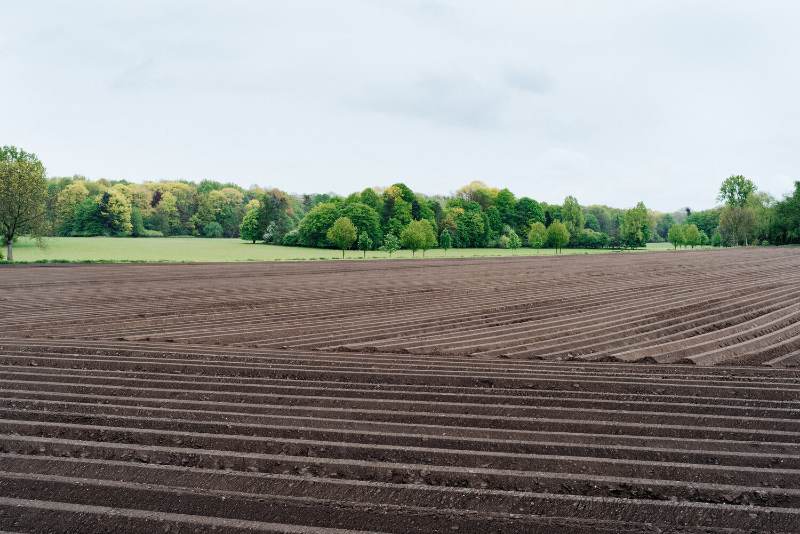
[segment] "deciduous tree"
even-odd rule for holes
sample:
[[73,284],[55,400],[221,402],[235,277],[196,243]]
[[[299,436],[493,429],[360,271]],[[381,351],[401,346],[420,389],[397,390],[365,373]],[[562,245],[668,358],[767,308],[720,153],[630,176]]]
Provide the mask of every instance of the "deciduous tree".
[[556,249],[557,252],[560,252],[564,245],[569,244],[570,235],[565,225],[561,222],[556,220],[547,228],[547,241],[549,245]]
[[7,248],[6,256],[8,261],[13,261],[13,242],[18,236],[27,234],[37,237],[41,236],[45,220],[47,192],[47,184],[44,167],[36,155],[11,146],[2,146],[0,150],[0,235]]
[[348,217],[339,217],[326,233],[327,240],[342,251],[342,258],[345,258],[345,251],[351,247],[357,238],[357,230]]
[[537,249],[537,251],[544,246],[547,240],[547,229],[542,222],[535,222],[531,227],[528,236],[528,242],[531,247]]

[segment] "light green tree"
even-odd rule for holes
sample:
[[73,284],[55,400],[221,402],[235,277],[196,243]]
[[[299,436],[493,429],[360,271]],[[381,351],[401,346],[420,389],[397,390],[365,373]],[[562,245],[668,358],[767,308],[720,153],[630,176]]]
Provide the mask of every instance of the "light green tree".
[[7,261],[13,261],[13,241],[20,235],[31,235],[38,238],[42,235],[46,212],[47,186],[44,167],[36,155],[11,146],[2,146],[0,150],[0,235],[7,248]]
[[561,221],[556,220],[547,228],[547,241],[549,245],[555,248],[557,252],[560,252],[564,245],[569,244],[570,234],[565,225]]
[[684,226],[683,232],[684,240],[685,244],[693,248],[701,243],[701,234],[698,228],[695,224],[689,224]]
[[508,239],[507,246],[514,254],[517,249],[521,247],[522,243],[521,239],[516,232],[512,229],[507,235]]
[[667,236],[668,241],[674,246],[675,250],[677,250],[678,246],[682,246],[685,244],[684,229],[684,225],[680,224],[673,224],[669,228]]
[[436,245],[436,239],[435,234],[431,225],[426,219],[419,221],[413,221],[406,226],[401,233],[400,240],[405,248],[412,250],[412,257],[417,250],[422,250],[424,255],[426,250],[431,248]]
[[131,205],[129,200],[120,190],[112,188],[101,195],[98,203],[99,209],[99,215],[104,225],[108,230],[111,235],[129,235],[132,229],[131,214]]
[[585,219],[582,208],[574,196],[567,196],[564,201],[561,211],[562,220],[571,236],[575,236],[579,235],[585,224]]
[[259,207],[253,207],[247,211],[243,218],[240,228],[240,237],[244,240],[251,241],[254,245],[259,236]]
[[547,229],[543,223],[539,222],[534,222],[531,226],[528,236],[528,242],[530,246],[538,250],[544,246],[547,240],[548,232],[547,234]]
[[373,242],[369,235],[366,231],[363,231],[358,235],[357,248],[363,252],[363,257],[366,258],[366,251],[370,250],[373,246]]
[[342,251],[342,258],[344,259],[346,250],[350,248],[357,239],[357,230],[349,218],[345,217],[339,217],[333,224],[326,234],[328,241]]
[[68,185],[58,194],[56,202],[56,230],[58,234],[66,236],[70,234],[74,229],[73,221],[76,208],[89,196],[89,191],[83,181],[77,181]]

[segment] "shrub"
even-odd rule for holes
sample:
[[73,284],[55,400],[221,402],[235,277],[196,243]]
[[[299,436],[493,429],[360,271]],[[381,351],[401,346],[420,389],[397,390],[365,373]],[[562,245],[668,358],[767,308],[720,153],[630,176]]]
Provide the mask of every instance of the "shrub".
[[299,233],[297,229],[294,229],[287,233],[284,237],[281,244],[285,246],[299,246]]
[[210,238],[219,238],[223,236],[223,229],[221,225],[216,221],[212,221],[204,225],[203,230],[203,236]]

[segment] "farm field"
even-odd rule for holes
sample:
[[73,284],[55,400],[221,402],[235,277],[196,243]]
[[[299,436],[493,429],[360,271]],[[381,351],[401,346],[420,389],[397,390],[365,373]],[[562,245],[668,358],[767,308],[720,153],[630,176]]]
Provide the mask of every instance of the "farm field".
[[[220,262],[316,260],[341,259],[341,251],[329,249],[252,244],[239,239],[177,238],[52,237],[44,239],[45,246],[39,249],[31,239],[21,239],[14,249],[14,260],[26,262],[43,261],[66,261],[77,262],[96,261],[119,262]],[[425,258],[457,258],[555,255],[555,249],[541,249],[521,248],[514,252],[504,249],[475,248],[471,249],[451,249],[446,252],[440,249],[428,250]],[[616,252],[608,249],[563,249],[562,254],[598,254]],[[646,250],[651,251],[659,250],[670,251],[674,249],[669,243],[649,244]],[[380,251],[369,251],[366,259],[388,259],[388,253]],[[399,250],[392,255],[392,259],[411,259],[412,253],[407,250]],[[363,253],[352,249],[345,254],[348,259],[362,259]],[[417,257],[422,257],[421,252],[417,252]]]
[[695,533],[796,532],[800,519],[800,249],[761,248],[642,254],[443,260],[348,262],[0,266],[0,530],[15,532],[88,531],[138,532],[399,533]]

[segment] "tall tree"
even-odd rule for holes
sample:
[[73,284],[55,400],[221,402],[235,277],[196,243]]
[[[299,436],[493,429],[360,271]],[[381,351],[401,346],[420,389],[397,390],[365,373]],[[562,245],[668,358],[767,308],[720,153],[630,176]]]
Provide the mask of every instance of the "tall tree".
[[750,195],[756,191],[756,187],[752,181],[741,175],[732,175],[723,181],[718,197],[718,200],[730,206],[744,207]]
[[250,241],[254,244],[261,237],[259,229],[259,207],[253,207],[247,211],[242,221],[239,231],[241,239]]
[[18,236],[26,234],[39,237],[42,233],[46,213],[47,185],[44,166],[35,154],[26,152],[13,146],[2,146],[0,150],[0,236],[7,247],[7,259],[13,262],[13,242]]
[[570,233],[570,235],[574,237],[578,235],[584,227],[585,220],[582,208],[574,196],[567,196],[564,201],[561,211],[562,222],[564,223]]
[[620,229],[620,239],[623,245],[630,248],[645,247],[650,237],[650,216],[643,202],[639,202],[635,207],[625,211]]

